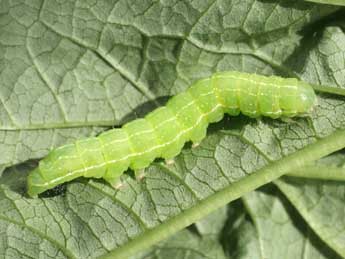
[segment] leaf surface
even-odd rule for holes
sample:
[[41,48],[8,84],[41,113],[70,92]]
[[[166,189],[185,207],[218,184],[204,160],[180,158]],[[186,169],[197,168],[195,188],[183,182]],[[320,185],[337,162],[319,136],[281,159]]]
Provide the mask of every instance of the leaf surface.
[[[336,6],[321,5],[298,1],[225,1],[101,1],[34,1],[15,4],[7,0],[0,2],[0,132],[1,168],[7,168],[0,177],[0,258],[84,258],[133,256],[137,258],[182,258],[290,258],[338,258],[345,257],[345,239],[343,213],[344,199],[344,180],[309,180],[293,177],[277,180],[274,185],[269,183],[289,171],[344,147],[345,107],[343,90],[345,85],[345,58],[344,9]],[[156,107],[164,104],[169,97],[184,90],[196,80],[224,69],[287,77],[296,77],[313,84],[331,86],[338,94],[319,93],[317,106],[309,117],[295,119],[290,123],[265,118],[254,120],[243,116],[229,117],[209,127],[207,138],[196,149],[187,144],[171,167],[157,161],[145,170],[146,176],[141,182],[126,177],[124,189],[115,190],[101,180],[79,179],[52,190],[38,199],[30,199],[25,196],[26,175],[36,164],[35,160],[44,156],[53,148],[76,139],[92,135],[144,115]],[[179,230],[217,210],[222,211],[217,213],[174,235]],[[336,160],[322,166],[338,166]],[[267,183],[265,188],[246,194]],[[240,199],[225,207],[228,201]]]

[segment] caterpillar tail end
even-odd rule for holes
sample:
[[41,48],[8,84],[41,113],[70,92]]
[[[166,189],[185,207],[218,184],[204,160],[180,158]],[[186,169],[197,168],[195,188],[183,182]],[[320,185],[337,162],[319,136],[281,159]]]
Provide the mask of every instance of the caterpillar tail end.
[[29,176],[28,174],[27,183],[27,191],[28,195],[32,198],[37,197],[37,195],[51,188],[51,186],[47,186],[47,184],[45,180],[43,178],[39,168],[37,168],[30,172]]

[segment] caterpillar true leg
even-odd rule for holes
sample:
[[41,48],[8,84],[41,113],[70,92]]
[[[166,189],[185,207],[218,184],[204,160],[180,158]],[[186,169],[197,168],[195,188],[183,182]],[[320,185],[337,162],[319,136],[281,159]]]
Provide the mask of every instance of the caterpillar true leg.
[[123,186],[123,185],[122,181],[120,177],[115,177],[113,178],[104,178],[105,182],[106,181],[112,186],[117,189],[122,186]]
[[192,148],[196,148],[201,144],[199,143],[193,143],[192,146]]
[[124,188],[125,186],[123,182],[121,181],[117,182],[116,184],[112,185],[115,189],[119,190]]
[[137,180],[142,180],[145,176],[145,169],[139,169],[134,171],[135,175],[135,176]]
[[165,159],[165,164],[168,166],[173,165],[175,163],[174,159],[167,159],[166,161]]

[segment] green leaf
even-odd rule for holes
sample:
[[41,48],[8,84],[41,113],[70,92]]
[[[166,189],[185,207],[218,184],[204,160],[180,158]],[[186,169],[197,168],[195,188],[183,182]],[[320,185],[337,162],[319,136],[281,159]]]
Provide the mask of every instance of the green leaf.
[[343,219],[344,217],[344,211],[343,207],[344,203],[344,183],[340,184],[336,182],[330,181],[307,180],[303,179],[285,178],[287,179],[276,181],[277,185],[291,202],[292,202],[304,219],[320,238],[333,249],[341,255],[345,255],[344,234],[345,223]]
[[340,153],[336,153],[326,157],[317,161],[316,162],[304,167],[296,169],[296,170],[289,172],[288,176],[293,176],[295,177],[311,179],[326,180],[345,181],[345,159],[344,154]]
[[256,234],[259,249],[261,250],[256,252],[262,256],[259,258],[341,258],[326,245],[322,243],[306,223],[298,213],[283,195],[277,190],[271,186],[267,186],[259,192],[253,192],[243,197],[243,201],[252,221],[253,226]]
[[[0,3],[0,166],[4,170],[0,177],[0,258],[126,258],[130,256],[134,258],[335,258],[345,257],[343,208],[344,204],[342,168],[339,164],[343,157],[319,162],[323,167],[314,174],[308,174],[308,170],[315,172],[315,160],[345,147],[345,76],[345,56],[344,9],[336,6],[320,5],[299,1],[229,0],[189,1],[151,1],[147,0],[93,1],[30,1],[15,3],[5,0]],[[53,148],[76,139],[92,135],[144,115],[156,107],[164,104],[168,97],[184,90],[196,80],[223,69],[298,78],[318,86],[318,103],[310,117],[294,119],[291,123],[264,118],[255,120],[243,116],[229,117],[209,127],[207,138],[195,149],[188,144],[170,167],[157,160],[145,171],[146,177],[141,181],[126,177],[124,189],[115,190],[100,179],[79,179],[55,189],[36,199],[29,199],[25,194],[26,175],[37,163],[33,160],[43,157]],[[287,172],[294,177],[275,180]],[[329,174],[323,168],[336,170],[333,176]],[[247,193],[266,184],[258,191]]]
[[221,243],[220,243],[208,236],[201,237],[196,233],[186,230],[184,230],[165,241],[160,243],[149,250],[142,253],[134,257],[139,259],[144,258],[157,258],[155,259],[164,258],[200,258],[204,259],[209,258],[209,259],[216,258],[223,259],[227,258],[224,253]]

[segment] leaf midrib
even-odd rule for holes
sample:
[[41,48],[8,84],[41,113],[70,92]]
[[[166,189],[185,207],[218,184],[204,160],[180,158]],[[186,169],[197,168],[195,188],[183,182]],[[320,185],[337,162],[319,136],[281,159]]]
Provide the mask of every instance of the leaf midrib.
[[164,223],[135,238],[122,246],[101,257],[103,259],[126,258],[166,238],[202,218],[211,212],[225,205],[231,201],[240,197],[244,194],[272,181],[293,170],[307,165],[312,162],[345,147],[345,130],[339,130],[330,135],[311,144],[302,149],[268,165],[254,173],[235,183],[225,188],[201,201],[195,206],[168,220]]

